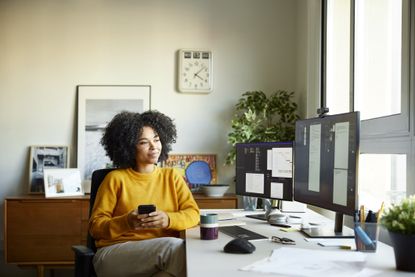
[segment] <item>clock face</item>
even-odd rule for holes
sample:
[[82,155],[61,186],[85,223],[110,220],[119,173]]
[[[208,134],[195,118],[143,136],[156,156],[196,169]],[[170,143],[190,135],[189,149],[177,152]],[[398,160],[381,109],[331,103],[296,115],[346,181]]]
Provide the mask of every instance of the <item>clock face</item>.
[[179,91],[184,92],[207,93],[212,91],[212,55],[210,51],[186,50],[179,50],[179,62],[178,79],[178,83]]

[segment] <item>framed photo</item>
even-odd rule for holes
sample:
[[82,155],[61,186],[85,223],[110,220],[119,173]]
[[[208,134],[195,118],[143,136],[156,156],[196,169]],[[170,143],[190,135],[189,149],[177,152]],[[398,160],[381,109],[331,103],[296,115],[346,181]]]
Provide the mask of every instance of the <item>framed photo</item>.
[[35,194],[38,193],[44,193],[44,178],[43,173],[45,169],[64,168],[69,168],[69,146],[63,145],[38,145],[36,146],[30,146],[29,179],[29,193]]
[[78,91],[78,130],[77,153],[77,166],[80,171],[83,189],[85,193],[89,193],[91,177],[94,170],[102,168],[112,167],[112,164],[104,149],[100,143],[104,130],[109,121],[118,113],[122,111],[128,111],[141,113],[150,109],[151,86],[85,86],[81,85],[77,87]]
[[57,197],[74,196],[83,195],[82,185],[81,184],[80,172],[78,169],[74,169],[44,169],[44,189],[46,197]]
[[197,192],[199,184],[193,184],[189,182],[186,176],[186,171],[190,165],[194,165],[199,162],[205,162],[209,165],[210,173],[211,177],[210,184],[217,184],[216,158],[216,154],[169,154],[168,160],[164,161],[161,166],[166,167],[170,167],[177,168],[181,173],[192,192]]

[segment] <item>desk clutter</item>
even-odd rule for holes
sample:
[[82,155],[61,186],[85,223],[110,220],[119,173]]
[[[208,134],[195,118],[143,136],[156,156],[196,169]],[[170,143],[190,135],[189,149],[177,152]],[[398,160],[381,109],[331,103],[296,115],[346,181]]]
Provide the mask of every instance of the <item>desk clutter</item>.
[[[216,210],[210,209],[201,212],[218,214],[218,222],[222,221],[235,220],[246,222],[241,226],[233,226],[219,227],[218,239],[208,241],[200,239],[199,228],[190,229],[186,233],[187,268],[189,276],[209,277],[213,275],[228,276],[236,276],[243,275],[255,277],[265,276],[264,274],[273,274],[279,276],[360,276],[404,276],[402,272],[395,270],[394,252],[392,247],[381,242],[371,236],[370,231],[359,225],[369,237],[371,243],[375,240],[375,251],[364,244],[358,245],[354,238],[314,238],[306,236],[301,228],[308,225],[312,229],[317,224],[321,227],[332,227],[333,221],[309,209],[304,214],[292,213],[281,213],[287,216],[300,217],[301,224],[291,224],[290,232],[284,231],[286,228],[272,226],[269,222],[248,217],[246,215],[258,214],[259,210],[254,211],[232,210]],[[256,247],[254,252],[239,252],[230,246],[225,247],[232,241],[231,246],[235,243],[235,238],[245,246],[251,244]],[[199,270],[205,266],[206,261],[215,265],[206,272]],[[365,227],[373,223],[365,222]],[[354,229],[345,227],[353,233]],[[244,239],[244,244],[239,239]]]
[[364,264],[366,258],[365,254],[357,252],[333,251],[327,251],[311,249],[304,249],[284,247],[280,247],[273,250],[271,255],[268,257],[241,268],[239,270],[246,271],[273,274],[279,274],[283,276],[305,276],[309,277],[320,276],[371,276],[380,272],[375,270],[365,269]]

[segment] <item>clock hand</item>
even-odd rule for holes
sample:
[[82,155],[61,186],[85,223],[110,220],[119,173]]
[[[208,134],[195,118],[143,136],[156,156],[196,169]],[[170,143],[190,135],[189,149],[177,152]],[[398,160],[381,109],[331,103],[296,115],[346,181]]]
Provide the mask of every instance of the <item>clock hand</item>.
[[196,74],[195,75],[194,77],[197,77],[201,79],[202,81],[203,79],[203,78]]
[[204,65],[199,71],[194,74],[196,76],[204,69],[205,69]]

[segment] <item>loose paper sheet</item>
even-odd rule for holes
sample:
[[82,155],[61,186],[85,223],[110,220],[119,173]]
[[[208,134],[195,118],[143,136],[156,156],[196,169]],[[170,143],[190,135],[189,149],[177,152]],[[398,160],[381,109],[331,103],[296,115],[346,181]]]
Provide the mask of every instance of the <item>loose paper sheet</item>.
[[271,273],[280,274],[284,276],[303,276],[307,277],[322,276],[372,276],[379,272],[374,270],[364,269],[366,257],[365,253],[344,250],[340,251],[328,251],[312,249],[307,249],[282,247],[277,249],[274,249],[270,257],[239,269],[245,271],[252,271],[264,273]]

